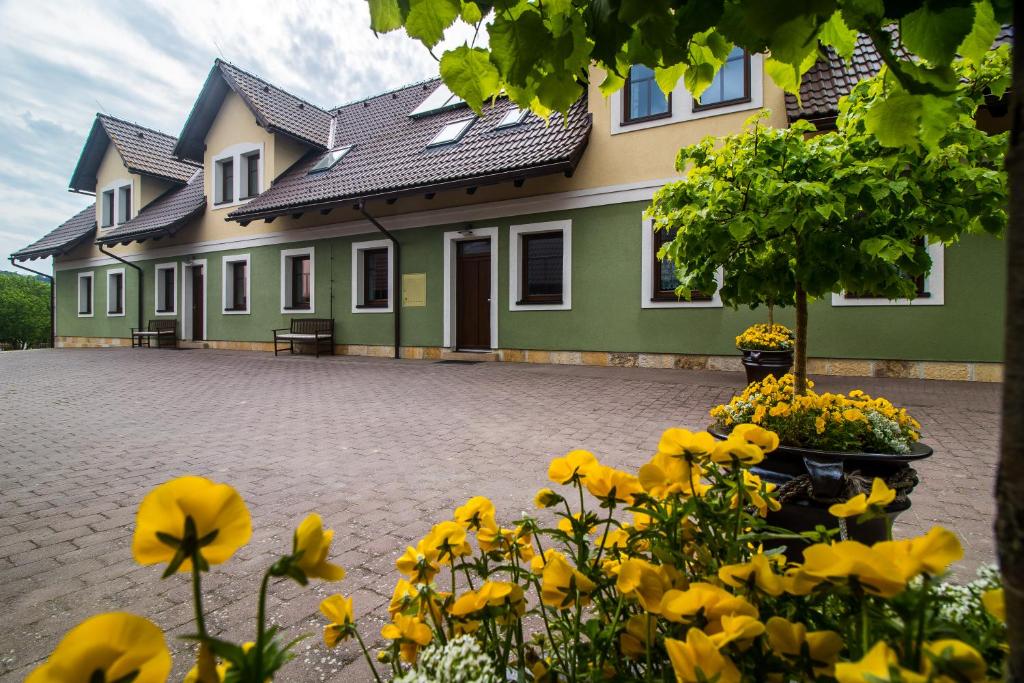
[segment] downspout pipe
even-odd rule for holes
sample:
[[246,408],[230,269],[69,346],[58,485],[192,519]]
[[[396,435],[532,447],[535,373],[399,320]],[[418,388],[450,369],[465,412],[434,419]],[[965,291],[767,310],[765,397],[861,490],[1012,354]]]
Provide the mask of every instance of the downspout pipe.
[[19,264],[15,261],[15,257],[11,256],[9,260],[12,266],[46,278],[49,282],[51,287],[49,304],[51,349],[55,347],[55,298],[56,294],[55,289],[55,281],[54,276],[35,270]]
[[400,244],[396,237],[390,232],[374,217],[365,209],[365,202],[358,202],[358,208],[362,215],[388,239],[390,240],[393,246],[394,258],[394,266],[392,274],[391,295],[393,306],[394,328],[394,358],[399,360],[400,356],[401,331],[400,322],[400,305],[399,296],[400,292],[401,256]]
[[143,293],[144,285],[144,278],[142,268],[105,249],[103,244],[97,242],[98,249],[102,253],[121,263],[133,268],[138,273],[137,306],[138,330],[144,329],[144,297]]

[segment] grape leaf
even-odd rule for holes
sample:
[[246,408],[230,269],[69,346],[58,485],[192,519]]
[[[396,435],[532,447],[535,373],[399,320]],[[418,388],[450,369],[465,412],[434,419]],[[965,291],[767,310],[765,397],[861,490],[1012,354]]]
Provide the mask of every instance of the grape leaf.
[[964,7],[949,7],[938,11],[928,4],[924,4],[918,9],[905,16],[901,23],[901,39],[908,49],[915,54],[934,64],[947,64],[955,55],[957,49],[967,36],[974,23],[974,8],[970,6]]
[[481,48],[472,48],[464,45],[445,52],[440,61],[440,73],[443,80],[453,92],[463,98],[474,111],[480,112],[484,101],[498,93],[500,79],[498,71],[489,59],[488,52]]
[[443,39],[445,30],[449,28],[459,16],[461,7],[459,0],[409,0],[409,11],[405,23],[406,30],[409,36],[418,39],[428,47],[433,47]]

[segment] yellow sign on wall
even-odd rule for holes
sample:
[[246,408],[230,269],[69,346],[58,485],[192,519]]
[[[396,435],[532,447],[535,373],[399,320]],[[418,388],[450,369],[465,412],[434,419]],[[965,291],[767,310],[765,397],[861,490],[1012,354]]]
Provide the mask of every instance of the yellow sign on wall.
[[402,303],[403,307],[424,307],[426,304],[426,273],[411,273],[402,275]]

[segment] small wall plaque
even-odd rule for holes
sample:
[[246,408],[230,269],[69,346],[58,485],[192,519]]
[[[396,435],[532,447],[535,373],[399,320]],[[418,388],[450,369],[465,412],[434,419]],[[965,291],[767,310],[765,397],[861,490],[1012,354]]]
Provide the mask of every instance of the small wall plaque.
[[426,304],[426,273],[411,273],[402,275],[402,307],[424,307]]

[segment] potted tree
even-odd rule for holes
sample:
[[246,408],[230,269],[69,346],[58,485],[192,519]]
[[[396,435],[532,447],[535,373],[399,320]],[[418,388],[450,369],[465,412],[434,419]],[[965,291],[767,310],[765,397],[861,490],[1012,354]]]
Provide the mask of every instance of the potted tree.
[[[955,243],[963,233],[1001,234],[1006,222],[1005,135],[989,135],[975,127],[974,115],[987,94],[1002,95],[1008,82],[1008,50],[991,51],[981,64],[956,63],[962,83],[947,105],[957,108],[957,122],[943,130],[928,131],[930,146],[886,148],[868,131],[868,121],[893,100],[885,97],[894,79],[885,69],[876,77],[859,83],[841,103],[837,130],[816,135],[813,125],[799,120],[786,130],[765,127],[763,113],[751,119],[745,132],[722,139],[708,138],[679,152],[676,168],[687,177],[659,189],[648,212],[656,228],[676,232],[661,254],[673,258],[681,281],[680,292],[715,290],[718,269],[724,272],[719,294],[724,304],[754,306],[771,303],[795,306],[794,371],[786,398],[730,416],[760,424],[775,411],[788,411],[793,422],[813,429],[781,429],[781,449],[762,464],[763,475],[783,486],[799,478],[803,492],[786,500],[823,509],[858,485],[853,472],[877,471],[912,490],[908,461],[932,452],[916,443],[917,429],[904,429],[904,448],[886,447],[885,442],[849,438],[826,440],[811,438],[822,405],[861,403],[855,394],[818,396],[811,391],[807,376],[808,302],[844,290],[895,299],[915,296],[915,278],[930,271],[927,242]],[[738,402],[757,405],[762,387],[752,384]],[[792,520],[814,524],[804,510],[796,510]],[[715,410],[720,429],[726,426],[725,406]]]
[[769,322],[752,325],[736,338],[736,345],[743,355],[741,362],[744,366],[748,383],[758,382],[769,376],[780,377],[790,372],[793,362],[794,333],[782,324],[775,324],[771,312],[773,307],[769,306]]

